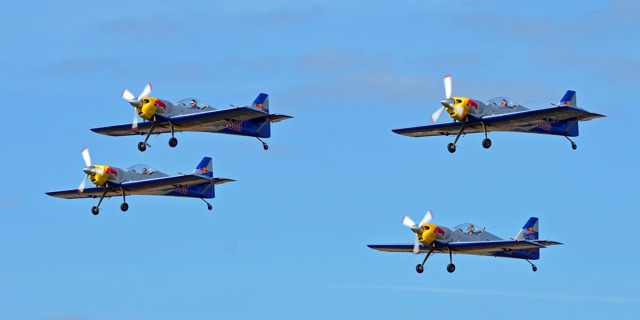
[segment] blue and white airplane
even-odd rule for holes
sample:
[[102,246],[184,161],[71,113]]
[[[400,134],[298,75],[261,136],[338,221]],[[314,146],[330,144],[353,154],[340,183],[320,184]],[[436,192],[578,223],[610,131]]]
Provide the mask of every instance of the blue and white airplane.
[[465,254],[523,259],[530,263],[534,272],[538,269],[530,260],[538,260],[540,256],[539,250],[548,246],[563,244],[555,241],[539,239],[539,218],[531,217],[513,239],[505,240],[490,233],[477,225],[468,223],[449,228],[429,223],[433,216],[429,210],[420,223],[416,224],[406,215],[401,222],[416,234],[415,244],[371,244],[367,246],[376,250],[394,252],[412,252],[417,255],[422,252],[427,254],[422,263],[416,266],[416,271],[421,274],[424,270],[424,265],[429,257],[435,253],[448,253],[450,260],[446,270],[450,273],[455,272],[455,266],[452,261],[452,254]]
[[[440,102],[444,106],[438,109],[431,117],[432,125],[406,128],[391,130],[397,134],[414,137],[435,136],[456,134],[454,142],[448,144],[448,151],[452,153],[456,152],[456,144],[462,134],[483,132],[485,137],[482,142],[482,146],[487,149],[491,147],[491,142],[487,133],[491,131],[499,131],[532,133],[563,136],[571,142],[571,146],[575,150],[578,146],[568,137],[575,137],[579,135],[578,122],[604,117],[604,115],[589,112],[576,106],[576,92],[569,90],[555,107],[537,110],[530,110],[508,98],[502,97],[494,98],[486,102],[466,97],[451,97],[451,75],[446,75],[444,79],[445,93],[446,98]],[[449,123],[435,124],[444,109],[454,121]]]
[[[106,135],[114,136],[145,135],[144,141],[138,143],[138,149],[144,152],[149,145],[147,142],[152,134],[171,133],[168,146],[173,147],[177,146],[178,140],[174,136],[174,132],[190,131],[216,133],[255,137],[263,144],[263,148],[267,151],[268,145],[260,138],[267,138],[271,137],[270,124],[292,118],[291,116],[269,113],[269,98],[267,94],[261,92],[250,106],[233,106],[229,109],[218,110],[195,98],[188,98],[175,102],[155,98],[147,96],[151,93],[151,83],[147,85],[136,99],[129,90],[124,89],[122,97],[130,103],[135,109],[135,113],[133,123],[90,129],[95,132]],[[146,121],[138,123],[138,116]]]
[[[129,207],[126,201],[126,196],[133,195],[152,195],[201,198],[207,205],[208,209],[212,211],[212,205],[204,199],[211,199],[215,197],[215,185],[236,181],[231,179],[221,178],[213,178],[212,158],[204,157],[192,173],[175,176],[170,176],[145,165],[136,165],[126,169],[122,169],[106,165],[92,165],[88,149],[84,148],[82,152],[86,167],[82,170],[87,174],[77,189],[50,192],[46,193],[51,196],[68,199],[89,198],[100,198],[98,204],[92,207],[91,212],[95,215],[99,214],[99,207],[103,199],[115,196],[122,196],[123,202],[120,207],[122,211],[127,211]],[[96,187],[92,188],[84,188],[88,177]]]

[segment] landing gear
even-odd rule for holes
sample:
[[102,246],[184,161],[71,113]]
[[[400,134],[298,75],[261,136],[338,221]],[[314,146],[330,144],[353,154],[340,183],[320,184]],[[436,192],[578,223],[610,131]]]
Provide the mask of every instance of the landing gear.
[[433,246],[429,251],[421,264],[416,265],[416,272],[421,273],[424,271],[424,264],[425,264],[427,260],[433,252],[435,248]]
[[573,150],[576,150],[577,148],[577,144],[571,140],[571,139],[566,136],[564,137],[571,142],[571,146]]
[[537,266],[532,263],[527,259],[524,259],[529,263],[530,263],[532,267],[532,271],[535,272],[537,271]]
[[482,140],[482,146],[486,149],[490,148],[492,143],[490,139],[486,138]]
[[455,265],[452,263],[451,263],[447,265],[447,270],[449,273],[453,273],[455,270]]
[[208,210],[212,210],[213,208],[213,207],[210,203],[205,200],[203,199],[205,198],[201,198],[201,200],[205,202],[207,205]]
[[107,185],[105,183],[104,189],[105,189],[102,195],[101,196],[99,201],[97,205],[92,207],[91,210],[92,214],[94,215],[98,215],[99,213],[99,207],[104,198],[106,194],[109,190]]
[[168,142],[169,146],[172,147],[172,148],[177,146],[178,142],[177,138],[173,137],[171,137]]
[[147,146],[151,146],[146,143],[153,132],[157,125],[154,118],[154,120],[153,123],[143,142],[138,143],[138,147],[139,151],[143,152],[145,151]]
[[144,142],[140,142],[139,141],[138,146],[139,151],[144,152],[146,149],[146,144]]
[[263,149],[266,150],[268,150],[269,147],[268,147],[267,143],[266,143],[258,137],[256,137],[263,145]]
[[125,212],[127,211],[129,207],[127,203],[122,203],[120,206],[121,211]]
[[463,133],[466,126],[466,123],[463,122],[461,127],[453,143],[449,143],[447,147],[447,148],[450,153],[454,153],[456,150],[456,144],[462,134]]

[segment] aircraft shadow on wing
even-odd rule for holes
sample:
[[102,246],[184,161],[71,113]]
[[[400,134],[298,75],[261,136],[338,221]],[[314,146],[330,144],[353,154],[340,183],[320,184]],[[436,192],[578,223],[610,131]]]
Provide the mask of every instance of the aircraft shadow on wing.
[[405,215],[402,223],[416,234],[415,244],[369,244],[368,247],[376,250],[392,252],[413,252],[414,254],[427,253],[422,263],[416,266],[416,271],[421,274],[424,270],[424,265],[429,257],[435,253],[448,253],[450,260],[446,270],[452,274],[455,270],[455,266],[452,261],[452,254],[464,254],[523,259],[530,263],[533,271],[537,271],[537,267],[529,260],[538,260],[540,256],[539,250],[548,246],[563,244],[555,241],[539,239],[539,219],[532,216],[513,239],[506,240],[492,234],[481,227],[468,223],[449,228],[429,223],[433,216],[430,210],[418,224]]
[[[104,198],[109,198],[113,196],[121,196],[123,201],[120,207],[122,211],[127,211],[129,207],[126,201],[126,196],[135,195],[146,195],[169,196],[199,198],[207,204],[208,209],[212,211],[212,205],[204,199],[211,199],[215,197],[215,185],[236,181],[231,179],[213,177],[212,158],[204,157],[192,173],[175,176],[170,176],[145,165],[137,165],[124,169],[106,165],[92,164],[87,147],[82,152],[86,167],[83,170],[86,175],[78,189],[48,192],[46,194],[55,197],[68,199],[89,198],[99,198],[98,204],[92,207],[91,212],[95,215],[99,214],[99,207]],[[96,187],[84,188],[88,178]]]
[[[151,84],[148,84],[137,98],[125,88],[121,97],[130,103],[135,109],[134,119],[133,123],[90,129],[96,133],[113,136],[145,135],[144,141],[138,143],[138,149],[144,152],[149,145],[148,140],[152,134],[170,133],[171,137],[168,142],[170,147],[175,147],[178,143],[175,132],[193,131],[255,137],[263,144],[263,148],[267,151],[268,145],[261,139],[271,137],[271,124],[292,118],[291,116],[269,113],[269,96],[264,93],[260,93],[250,106],[233,106],[228,109],[218,110],[195,98],[187,98],[176,102],[150,97],[151,89]],[[138,116],[146,121],[138,123]]]
[[[576,106],[576,91],[567,91],[558,104],[554,104],[554,107],[538,110],[530,110],[508,98],[502,97],[494,98],[486,102],[466,97],[451,97],[451,75],[444,77],[445,99],[440,102],[444,106],[438,109],[431,117],[432,125],[405,128],[391,130],[397,134],[414,137],[445,135],[456,135],[454,142],[447,145],[448,151],[452,153],[456,152],[456,145],[460,136],[469,133],[484,133],[485,137],[481,143],[484,148],[490,148],[492,143],[488,136],[488,132],[497,131],[532,133],[563,136],[571,142],[571,146],[575,150],[578,146],[568,137],[575,137],[579,135],[578,122],[604,117],[604,115],[589,112]],[[444,110],[454,121],[449,123],[436,124],[437,119]]]

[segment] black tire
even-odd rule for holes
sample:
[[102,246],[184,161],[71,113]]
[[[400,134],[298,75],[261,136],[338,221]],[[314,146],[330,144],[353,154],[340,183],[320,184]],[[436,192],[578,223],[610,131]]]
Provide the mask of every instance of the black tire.
[[125,212],[127,211],[129,207],[127,203],[122,203],[120,207],[121,211]]
[[416,272],[421,274],[422,272],[423,274],[424,268],[421,264],[417,264],[419,265],[416,265]]
[[169,146],[172,147],[172,148],[177,146],[178,142],[178,141],[175,137],[171,137],[168,142]]
[[577,145],[576,144],[572,142],[572,149],[575,150],[577,149]]
[[453,273],[455,270],[455,265],[451,263],[447,265],[447,270],[449,273]]
[[537,270],[537,266],[533,265],[535,266],[532,266],[533,273],[534,272],[538,271]]
[[268,150],[269,148],[270,147],[266,144],[263,144],[263,148],[264,150]]
[[213,208],[211,204],[208,204],[207,208],[209,209],[207,210],[212,210],[212,208]]
[[99,213],[99,208],[97,206],[93,206],[91,209],[92,214],[94,215],[98,215]]
[[456,147],[455,144],[451,143],[450,142],[447,146],[447,148],[450,153],[454,153],[456,151]]
[[144,142],[140,142],[139,141],[138,146],[139,151],[144,152],[146,149],[146,144]]
[[483,139],[482,144],[482,145],[485,149],[489,149],[490,148],[492,143],[490,139],[487,138]]

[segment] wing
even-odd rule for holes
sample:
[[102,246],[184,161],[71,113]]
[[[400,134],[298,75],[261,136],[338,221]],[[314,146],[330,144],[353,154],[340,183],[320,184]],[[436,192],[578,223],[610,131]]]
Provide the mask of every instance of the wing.
[[574,119],[581,121],[591,120],[597,118],[604,117],[604,115],[589,112],[585,110],[567,106],[536,110],[530,110],[482,117],[482,120],[490,127],[494,127],[489,130],[506,130],[519,127],[534,126],[543,123]]
[[[238,107],[229,109],[200,112],[191,114],[181,115],[163,119],[158,126],[154,129],[154,133],[166,133],[171,132],[171,128],[166,120],[170,119],[174,126],[175,131],[188,131],[194,128],[205,125],[209,127],[223,126],[230,122],[236,122],[259,118],[273,116],[262,111],[249,107]],[[97,133],[113,136],[142,135],[146,135],[151,127],[152,123],[147,120],[138,124],[137,130],[132,130],[132,124],[126,124],[97,128],[90,129]]]
[[[455,253],[465,254],[488,255],[496,252],[500,252],[516,250],[534,249],[543,248],[550,245],[559,245],[559,242],[544,240],[522,240],[518,241],[514,240],[498,240],[494,241],[462,242],[452,242],[446,243],[438,241],[433,242],[434,252],[448,252],[448,247]],[[413,244],[383,244],[381,245],[368,245],[371,249],[390,252],[413,252]],[[425,246],[420,244],[420,252],[426,253],[432,248]]]
[[[605,116],[598,114],[588,112],[582,109],[566,106],[537,110],[529,110],[482,117],[482,121],[487,125],[487,131],[508,131],[523,127],[533,126],[544,123],[572,119],[576,119],[581,121],[585,121]],[[414,137],[432,136],[457,134],[462,126],[462,122],[453,122],[449,123],[429,125],[409,128],[391,130],[398,134]],[[484,132],[480,119],[469,116],[471,120],[466,123],[464,134],[469,133]]]
[[[152,179],[126,182],[109,187],[105,197],[117,196],[121,195],[121,187],[127,195],[152,195],[161,194],[166,191],[180,187],[184,187],[205,184],[221,184],[235,181],[235,180],[223,178],[211,178],[195,175],[185,175],[181,176],[156,178]],[[104,193],[105,189],[101,187],[95,187],[91,188],[86,188],[82,194],[77,192],[77,189],[51,192],[47,192],[48,195],[56,197],[68,199],[89,198],[94,198],[99,197]]]

